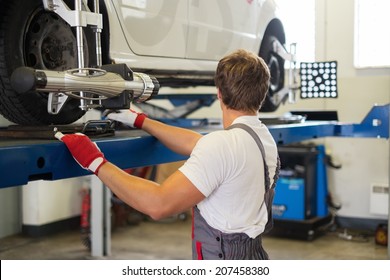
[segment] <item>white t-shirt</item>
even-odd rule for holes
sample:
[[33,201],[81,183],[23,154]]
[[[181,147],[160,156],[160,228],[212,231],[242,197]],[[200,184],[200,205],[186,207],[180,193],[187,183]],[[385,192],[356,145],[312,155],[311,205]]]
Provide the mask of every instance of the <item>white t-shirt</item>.
[[[262,206],[265,191],[264,180],[264,167],[261,153],[253,137],[246,131],[240,128],[228,130],[216,131],[204,136],[199,140],[186,163],[179,169],[199,190],[206,198],[197,205],[203,217],[211,227],[226,233],[246,233],[249,237],[254,238],[263,232],[268,219],[266,205]],[[243,116],[236,119],[233,123],[243,123],[250,126],[259,136],[262,141],[265,150],[267,163],[269,168],[270,180],[272,184],[277,162],[277,147],[273,138],[266,126],[255,116]]]

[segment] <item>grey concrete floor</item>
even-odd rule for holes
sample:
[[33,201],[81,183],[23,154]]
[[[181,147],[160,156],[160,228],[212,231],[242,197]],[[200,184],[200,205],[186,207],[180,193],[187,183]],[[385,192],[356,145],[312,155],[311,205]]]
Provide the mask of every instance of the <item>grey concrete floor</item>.
[[[191,219],[183,220],[171,219],[163,222],[144,221],[137,225],[117,227],[112,232],[112,238],[111,255],[100,257],[92,257],[90,251],[81,243],[81,233],[77,230],[68,231],[42,238],[34,238],[16,235],[0,239],[0,260],[24,260],[28,259],[47,260],[72,260],[95,259],[134,260],[159,259],[157,260],[171,259],[182,260],[191,259]],[[302,240],[280,237],[266,236],[263,240],[264,245],[269,254],[271,259],[279,260],[388,260],[387,247],[375,244],[374,235],[368,236],[362,240],[350,241],[340,238],[337,232],[327,232],[311,241]]]

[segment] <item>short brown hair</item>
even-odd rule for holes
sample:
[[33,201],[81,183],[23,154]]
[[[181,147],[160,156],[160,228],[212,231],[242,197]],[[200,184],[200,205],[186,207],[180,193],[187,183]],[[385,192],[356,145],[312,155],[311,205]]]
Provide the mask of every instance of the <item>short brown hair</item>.
[[260,109],[269,88],[270,74],[268,67],[262,58],[251,52],[242,49],[238,49],[232,53],[222,58],[218,64],[215,76],[215,85],[220,90],[222,98],[222,102],[230,109],[247,112],[248,111],[252,112]]

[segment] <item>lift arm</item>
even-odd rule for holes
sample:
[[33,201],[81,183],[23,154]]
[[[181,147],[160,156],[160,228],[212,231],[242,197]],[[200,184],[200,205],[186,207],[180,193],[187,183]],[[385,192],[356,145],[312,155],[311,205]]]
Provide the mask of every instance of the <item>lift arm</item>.
[[272,126],[270,128],[271,133],[278,144],[288,144],[313,139],[325,137],[343,137],[366,138],[389,138],[389,118],[390,104],[386,104],[388,105],[374,106],[360,124],[321,121],[308,121],[303,123]]

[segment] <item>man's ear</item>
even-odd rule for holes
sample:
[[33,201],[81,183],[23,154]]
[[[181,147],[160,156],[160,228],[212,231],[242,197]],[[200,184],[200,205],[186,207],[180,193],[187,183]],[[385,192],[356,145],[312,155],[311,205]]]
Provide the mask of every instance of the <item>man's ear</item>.
[[220,101],[222,99],[221,92],[219,88],[217,88],[217,96]]

